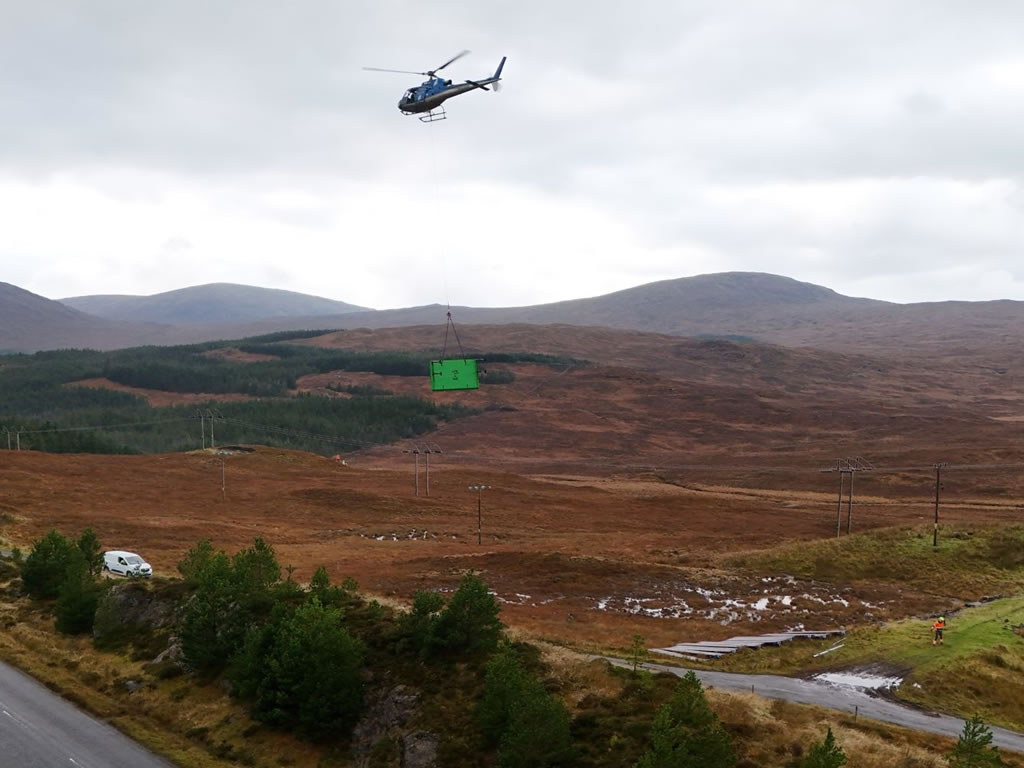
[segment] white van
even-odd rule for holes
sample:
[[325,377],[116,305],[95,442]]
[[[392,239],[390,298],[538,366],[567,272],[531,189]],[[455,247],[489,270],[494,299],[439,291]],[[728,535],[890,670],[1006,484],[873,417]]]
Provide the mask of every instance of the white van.
[[125,551],[108,551],[103,554],[103,569],[107,571],[127,576],[134,576],[148,578],[152,577],[152,567],[137,554]]

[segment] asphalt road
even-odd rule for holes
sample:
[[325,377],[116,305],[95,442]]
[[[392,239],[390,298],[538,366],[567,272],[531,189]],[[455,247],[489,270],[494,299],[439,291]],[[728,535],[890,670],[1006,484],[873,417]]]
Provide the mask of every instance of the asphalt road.
[[[780,699],[842,711],[852,714],[856,711],[863,717],[912,729],[957,738],[963,729],[964,721],[955,717],[922,711],[885,699],[877,697],[856,688],[833,685],[812,680],[769,675],[749,675],[699,670],[694,671],[704,686],[733,691],[752,692],[765,698]],[[1024,754],[1024,734],[992,726],[993,744],[1003,749]],[[643,667],[652,671],[667,672],[681,677],[690,670],[652,663],[644,663]],[[632,666],[629,662],[620,659],[606,658],[611,662],[620,666]]]
[[172,764],[154,755],[112,727],[91,717],[23,673],[0,662],[0,765],[25,768],[110,768],[114,766],[127,766],[131,768],[173,768]]

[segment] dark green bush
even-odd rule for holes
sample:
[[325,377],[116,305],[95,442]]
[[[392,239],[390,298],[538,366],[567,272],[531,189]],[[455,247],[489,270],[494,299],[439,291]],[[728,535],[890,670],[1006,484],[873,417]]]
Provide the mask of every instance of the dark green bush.
[[94,578],[86,556],[77,548],[72,551],[64,579],[61,584],[55,608],[56,622],[56,630],[66,634],[80,634],[92,631],[101,589]]
[[294,728],[315,740],[344,735],[359,718],[363,702],[361,671],[364,652],[361,644],[341,624],[342,613],[340,609],[323,605],[315,598],[294,609],[279,606],[269,624],[249,632],[243,650],[232,665],[230,675],[239,696],[252,702],[252,717],[277,727]]
[[42,539],[35,541],[29,554],[22,565],[22,588],[25,593],[36,599],[50,599],[58,597],[62,585],[75,554],[80,552],[73,542],[54,530],[50,530]]

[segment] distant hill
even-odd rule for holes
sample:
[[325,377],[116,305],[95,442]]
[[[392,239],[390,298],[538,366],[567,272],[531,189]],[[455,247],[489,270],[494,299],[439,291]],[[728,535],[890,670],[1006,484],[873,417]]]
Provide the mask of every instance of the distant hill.
[[165,292],[148,296],[124,295],[94,295],[65,298],[60,301],[70,307],[105,319],[139,323],[151,323],[170,326],[197,325],[212,326],[281,318],[344,314],[365,308],[343,302],[296,292],[226,283],[214,283]]
[[81,312],[56,301],[48,299],[7,283],[0,281],[0,352],[30,351],[38,349],[109,346],[111,341],[128,338],[117,324]]
[[[889,351],[901,354],[905,348],[928,346],[941,353],[959,348],[967,357],[997,359],[1017,343],[1024,323],[1024,302],[1007,301],[898,304],[845,296],[827,288],[771,274],[731,272],[660,281],[592,298],[525,307],[488,308],[452,307],[453,318],[460,326],[517,324],[601,327],[703,338],[749,339],[787,346],[803,346],[871,354]],[[0,303],[0,326],[0,349],[31,350],[70,346],[90,346],[103,349],[145,344],[178,344],[220,339],[234,339],[276,331],[307,329],[375,329],[414,326],[444,326],[446,307],[437,305],[387,310],[364,310],[349,304],[286,291],[215,283],[146,297],[130,296],[89,296],[64,300],[73,308],[21,291],[19,302],[32,295],[41,320],[26,323],[26,310],[17,308],[12,285]],[[75,309],[104,316],[76,314]]]
[[[763,330],[766,322],[773,326],[783,326],[809,318],[897,305],[875,300],[848,297],[826,288],[785,277],[762,273],[729,272],[712,274],[655,282],[596,297],[531,306],[496,308],[455,307],[452,314],[461,322],[490,324],[525,323],[598,326],[681,335],[755,335]],[[381,328],[444,322],[446,308],[436,304],[417,307],[352,313],[343,318],[336,317],[326,326]]]
[[[460,323],[487,324],[528,323],[604,327],[688,336],[742,337],[786,344],[809,344],[834,325],[845,327],[867,322],[871,317],[906,307],[881,301],[849,297],[823,287],[780,276],[761,273],[730,272],[712,274],[655,282],[596,297],[533,306],[496,308],[452,307],[453,317]],[[292,319],[282,329],[309,327],[382,328],[444,323],[447,308],[437,304],[419,307],[351,313],[343,316]],[[257,323],[244,330],[255,334],[277,329],[278,323]],[[234,327],[234,335],[245,335],[242,328]]]

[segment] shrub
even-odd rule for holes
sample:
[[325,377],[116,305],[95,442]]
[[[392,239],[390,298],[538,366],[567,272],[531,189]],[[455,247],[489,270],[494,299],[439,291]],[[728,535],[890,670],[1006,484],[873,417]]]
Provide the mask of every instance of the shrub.
[[331,585],[330,579],[325,567],[321,565],[316,570],[310,582],[309,593],[317,599],[324,605],[336,605],[344,598],[344,590]]
[[312,738],[321,739],[345,732],[358,720],[363,704],[361,672],[364,651],[362,646],[341,624],[341,611],[335,607],[324,606],[315,598],[292,611],[284,607],[276,611],[273,620],[264,627],[249,631],[243,650],[232,667],[231,677],[241,697],[252,700],[252,717],[278,727],[294,727]]
[[252,547],[239,552],[230,560],[224,552],[215,552],[202,541],[191,549],[179,566],[179,570],[196,584],[196,592],[185,606],[180,633],[183,654],[187,663],[201,673],[212,674],[223,668],[243,645],[249,627],[265,619],[271,611],[277,596],[273,589],[279,585],[280,569],[272,548],[261,538],[257,538]]
[[281,570],[272,547],[266,543],[262,537],[257,537],[252,547],[240,551],[233,556],[232,563],[234,580],[241,597],[253,598],[266,595],[271,585],[280,580]]
[[638,673],[639,665],[648,658],[648,653],[644,637],[638,634],[634,634],[632,640],[629,657],[632,664],[632,672],[635,677]]
[[209,564],[215,553],[212,543],[208,540],[201,540],[193,547],[188,550],[184,558],[178,563],[177,568],[190,588],[198,586],[200,575]]
[[946,758],[949,768],[997,768],[1004,765],[997,748],[991,746],[993,736],[991,730],[977,714],[969,720],[965,721],[964,728],[959,737],[958,741]]
[[444,599],[437,593],[426,591],[418,591],[414,596],[413,605],[409,613],[402,616],[400,620],[400,628],[404,638],[404,643],[415,649],[417,653],[426,656],[434,649],[436,629],[440,613],[444,606]]
[[800,768],[840,768],[847,763],[847,758],[844,752],[835,742],[834,736],[831,728],[829,727],[824,741],[812,745],[809,750],[807,756],[800,764]]
[[471,572],[464,576],[458,589],[437,619],[434,635],[437,646],[447,652],[468,655],[484,655],[494,651],[498,644],[503,626],[498,618],[500,607],[482,579]]
[[92,577],[98,577],[102,571],[103,561],[102,548],[98,538],[91,527],[87,527],[83,532],[77,543],[78,548],[84,557],[88,570]]
[[36,599],[48,599],[57,597],[68,570],[74,552],[78,551],[74,544],[55,530],[51,530],[40,540],[33,543],[32,549],[22,566],[22,588],[25,593]]
[[514,707],[519,700],[527,695],[527,688],[538,683],[529,677],[510,647],[505,646],[489,661],[485,668],[484,694],[477,708],[476,715],[485,738],[492,744],[497,744],[511,721]]
[[65,577],[61,585],[55,608],[57,631],[67,634],[81,634],[92,630],[100,594],[100,587],[96,584],[86,557],[80,550],[73,550]]
[[562,764],[571,760],[574,755],[570,732],[570,718],[563,704],[551,695],[532,687],[527,689],[529,693],[514,704],[512,720],[501,739],[498,754],[498,765],[502,768],[545,768]]
[[511,646],[506,645],[488,662],[485,673],[484,694],[477,708],[476,715],[487,743],[499,744],[498,763],[501,768],[540,768],[562,764],[571,759],[574,753],[571,741],[568,713],[562,703],[547,692],[539,681],[525,670]]

